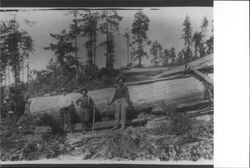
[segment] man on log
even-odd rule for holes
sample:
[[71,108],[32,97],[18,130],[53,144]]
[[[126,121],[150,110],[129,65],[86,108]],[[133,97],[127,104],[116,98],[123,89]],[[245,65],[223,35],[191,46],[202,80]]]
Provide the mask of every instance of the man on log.
[[80,118],[82,126],[82,134],[85,134],[86,132],[87,125],[89,124],[90,120],[90,114],[93,110],[94,108],[94,102],[92,98],[93,97],[91,97],[87,94],[88,92],[89,91],[85,88],[80,91],[81,95],[82,94],[81,98],[79,98],[76,102],[79,107],[79,102],[80,104]]
[[69,132],[73,132],[73,127],[71,121],[71,108],[73,104],[73,103],[70,97],[67,95],[69,92],[66,88],[62,89],[63,94],[62,98],[61,96],[59,102],[61,118],[62,123],[61,126],[64,132],[71,131]]
[[132,104],[130,100],[129,92],[127,87],[125,86],[124,85],[125,79],[123,78],[119,78],[118,81],[118,87],[117,87],[113,97],[111,101],[107,104],[110,105],[114,102],[116,101],[116,108],[115,117],[116,121],[114,126],[112,130],[114,130],[119,129],[120,123],[121,125],[121,129],[119,130],[124,130],[126,127],[126,108],[127,106]]

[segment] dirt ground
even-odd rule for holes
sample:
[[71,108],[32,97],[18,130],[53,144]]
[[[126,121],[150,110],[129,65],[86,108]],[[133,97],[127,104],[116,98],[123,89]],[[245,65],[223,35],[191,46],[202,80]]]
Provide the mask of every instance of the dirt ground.
[[56,133],[45,127],[39,130],[37,124],[33,118],[27,116],[15,124],[5,122],[1,122],[0,128],[1,134],[1,161],[5,162],[12,161],[21,161],[44,160],[52,159],[60,161],[67,160],[86,161],[90,160],[105,161],[151,161],[199,161],[204,160],[209,161],[213,161],[213,115],[207,115],[198,117],[185,119],[185,122],[181,121],[176,123],[170,128],[166,118],[155,122],[157,124],[148,124],[141,126],[133,127],[131,126],[122,131],[101,130],[91,131],[83,135],[79,132],[62,134],[58,132]]

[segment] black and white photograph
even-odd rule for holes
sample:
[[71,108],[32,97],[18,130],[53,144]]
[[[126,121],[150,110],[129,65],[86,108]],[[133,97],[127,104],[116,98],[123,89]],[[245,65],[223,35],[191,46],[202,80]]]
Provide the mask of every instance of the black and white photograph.
[[15,163],[21,161],[43,163],[122,163],[152,163],[171,164],[175,163],[204,164],[213,165],[214,155],[214,84],[213,80],[214,64],[213,57],[214,50],[213,7],[203,6],[179,6],[175,7],[133,7],[61,8],[1,8],[0,15],[0,31],[1,67],[0,76],[1,88],[0,159],[2,163]]

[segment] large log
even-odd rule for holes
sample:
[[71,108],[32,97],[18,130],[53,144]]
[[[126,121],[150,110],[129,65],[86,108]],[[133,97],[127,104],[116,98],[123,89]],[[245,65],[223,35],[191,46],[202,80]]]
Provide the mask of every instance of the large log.
[[[165,67],[161,67],[143,68],[133,68],[126,70],[122,71],[123,75],[136,75],[143,74],[150,75],[157,74],[160,76],[155,76],[156,78],[161,76],[168,75],[172,75],[175,73],[177,73],[184,72],[185,66],[186,65],[180,65],[182,66]],[[205,69],[209,67],[213,67],[213,54],[209,54],[211,55],[208,55],[188,63],[189,66],[191,66],[196,69]]]
[[[161,101],[182,103],[199,100],[203,99],[204,95],[204,87],[201,82],[193,77],[183,78],[172,80],[160,81],[144,83],[139,85],[130,85],[128,86],[131,99],[133,103],[134,111],[142,111],[152,107],[156,105],[159,105]],[[52,116],[56,119],[60,119],[60,109],[58,103],[59,98],[63,95],[55,95],[57,96],[39,97],[29,99],[30,103],[30,106],[26,112],[30,112],[32,116],[42,115],[46,113]],[[89,95],[93,98],[96,105],[97,110],[101,113],[108,112],[115,112],[115,104],[107,106],[107,102],[111,99],[115,91],[115,88],[106,88],[104,89],[94,90],[89,92]],[[79,106],[77,106],[76,101],[81,95],[78,93],[70,93],[69,95],[74,103],[75,108],[78,115],[79,113]]]
[[[148,77],[143,79],[143,81],[138,81],[127,83],[125,84],[128,86],[131,99],[133,103],[132,113],[128,115],[136,115],[136,113],[147,110],[155,106],[159,106],[161,103],[161,101],[177,104],[183,103],[194,102],[200,100],[204,100],[204,93],[205,89],[204,85],[197,76],[192,76],[185,71],[185,65],[179,66],[171,70],[168,68],[154,68],[125,70],[124,74],[129,74],[133,76],[135,72],[141,75],[145,73],[153,72],[157,72],[154,76]],[[58,103],[58,101],[61,95],[55,95],[57,96],[38,97],[29,99],[30,103],[27,104],[26,112],[30,112],[34,116],[42,115],[46,113],[52,116],[56,119],[60,119],[60,109]],[[89,92],[89,94],[94,100],[96,107],[97,112],[103,115],[109,114],[113,114],[115,110],[115,105],[108,106],[107,104],[111,99],[115,91],[114,87],[109,88],[94,90]],[[213,55],[209,55],[189,63],[188,62],[188,66],[191,66],[196,69],[205,69],[213,66]],[[73,100],[76,113],[79,114],[80,107],[76,105],[76,100],[80,97],[80,93],[70,93],[69,95]]]
[[209,69],[213,68],[213,55],[211,54],[191,62],[185,65],[178,66],[176,67],[171,70],[167,70],[163,71],[157,75],[156,75],[152,78],[155,79],[163,77],[167,77],[180,74],[185,74],[187,66],[197,70],[207,70],[205,69],[211,70]]
[[202,73],[196,69],[192,67],[188,67],[188,69],[196,79],[200,80],[204,85],[206,88],[206,94],[208,98],[212,103],[213,99],[213,81],[209,76]]

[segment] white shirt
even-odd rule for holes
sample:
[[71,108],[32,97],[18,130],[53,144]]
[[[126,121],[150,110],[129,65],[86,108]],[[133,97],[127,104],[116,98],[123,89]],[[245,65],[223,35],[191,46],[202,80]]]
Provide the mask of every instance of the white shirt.
[[71,98],[67,95],[62,95],[59,99],[59,104],[60,108],[62,108],[69,107],[72,103],[72,102]]

